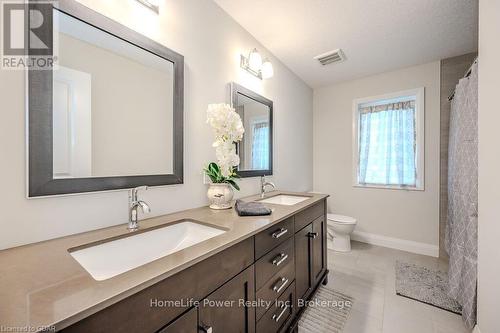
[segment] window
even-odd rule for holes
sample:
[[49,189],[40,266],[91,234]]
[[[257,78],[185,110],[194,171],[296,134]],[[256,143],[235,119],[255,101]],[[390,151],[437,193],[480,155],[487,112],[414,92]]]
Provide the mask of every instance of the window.
[[269,169],[269,122],[266,120],[259,122],[255,122],[253,125],[252,155],[252,168],[258,170],[265,170]]
[[424,87],[414,90],[406,91],[375,97],[359,99],[354,101],[353,111],[354,117],[354,145],[353,149],[354,173],[353,177],[355,186],[420,190],[424,190]]

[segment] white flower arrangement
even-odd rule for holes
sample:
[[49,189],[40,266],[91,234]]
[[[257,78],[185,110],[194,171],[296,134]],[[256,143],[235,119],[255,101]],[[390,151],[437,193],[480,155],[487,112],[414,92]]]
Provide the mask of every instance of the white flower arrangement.
[[216,149],[217,166],[213,166],[213,162],[204,170],[214,183],[228,183],[237,189],[239,189],[233,178],[237,177],[234,171],[234,167],[239,165],[240,161],[239,157],[236,153],[236,148],[235,143],[242,140],[244,132],[243,124],[241,118],[230,105],[222,103],[220,104],[209,104],[207,112],[207,123],[212,127],[215,138],[212,146]]

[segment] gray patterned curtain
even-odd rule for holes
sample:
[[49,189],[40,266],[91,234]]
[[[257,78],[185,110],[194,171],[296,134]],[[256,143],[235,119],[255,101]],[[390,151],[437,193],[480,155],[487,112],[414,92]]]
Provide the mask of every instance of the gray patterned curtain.
[[478,76],[478,67],[477,62],[473,65],[470,77],[461,79],[457,85],[454,98],[451,105],[449,143],[448,198],[448,216],[445,245],[450,258],[448,278],[449,278],[449,296],[457,300],[462,306],[462,317],[467,327],[472,328],[476,322],[477,284],[477,237],[478,215]]

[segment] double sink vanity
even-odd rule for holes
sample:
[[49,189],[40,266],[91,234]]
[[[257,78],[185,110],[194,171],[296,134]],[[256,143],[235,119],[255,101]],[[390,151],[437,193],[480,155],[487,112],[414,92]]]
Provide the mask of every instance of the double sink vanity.
[[[186,219],[174,222],[169,225],[142,231],[132,236],[128,235],[112,240],[102,241],[69,250],[70,254],[98,281],[104,280],[138,267],[160,258],[184,249],[226,232],[227,230],[198,221]],[[285,205],[294,205],[310,198],[302,196],[281,194],[259,200],[258,202]],[[273,234],[273,238],[278,239],[288,232],[288,229],[284,229],[279,233]],[[122,253],[129,253],[125,258]],[[129,249],[135,249],[131,253]]]
[[0,264],[10,266],[1,282],[11,287],[3,296],[12,301],[2,308],[2,321],[14,326],[53,327],[56,331],[69,332],[278,332],[295,329],[301,309],[299,299],[308,299],[321,282],[327,280],[326,233],[326,195],[280,192],[270,192],[263,200],[258,196],[248,197],[245,201],[260,201],[273,210],[271,216],[239,217],[234,210],[216,211],[203,207],[141,221],[141,226],[137,231],[129,232],[125,225],[121,225],[3,251],[0,257]]

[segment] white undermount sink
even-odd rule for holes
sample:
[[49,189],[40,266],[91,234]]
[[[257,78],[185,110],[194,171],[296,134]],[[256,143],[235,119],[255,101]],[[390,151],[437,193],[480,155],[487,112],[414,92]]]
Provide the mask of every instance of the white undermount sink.
[[280,194],[269,198],[260,200],[259,202],[264,203],[276,204],[283,205],[294,205],[309,199],[311,198],[306,196],[286,195]]
[[180,222],[148,231],[143,232],[73,251],[70,248],[70,253],[79,263],[83,267],[90,273],[95,280],[100,281],[105,280],[163,257],[199,243],[224,233],[224,230],[201,224],[195,221],[185,220]]

